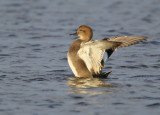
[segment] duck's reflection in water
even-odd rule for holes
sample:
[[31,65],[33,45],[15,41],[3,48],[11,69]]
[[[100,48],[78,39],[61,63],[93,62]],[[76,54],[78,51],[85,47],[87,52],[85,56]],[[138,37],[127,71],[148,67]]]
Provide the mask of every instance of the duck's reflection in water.
[[[88,94],[92,95],[101,94],[109,94],[113,92],[108,90],[110,89],[109,88],[117,87],[118,86],[108,83],[106,83],[99,78],[80,78],[72,77],[74,78],[69,78],[67,84],[67,85],[71,87],[72,89],[71,93],[78,94]],[[96,88],[99,87],[108,87],[104,89],[105,88],[101,89],[94,89]]]

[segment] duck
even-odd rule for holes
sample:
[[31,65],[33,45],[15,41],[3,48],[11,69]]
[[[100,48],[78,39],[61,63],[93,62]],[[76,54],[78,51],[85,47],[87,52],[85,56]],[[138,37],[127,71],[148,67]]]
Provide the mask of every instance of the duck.
[[[68,63],[74,75],[79,78],[93,78],[94,75],[98,75],[102,73],[102,70],[105,66],[105,61],[109,59],[113,52],[120,48],[126,47],[137,43],[148,38],[149,37],[139,36],[118,36],[110,38],[105,38],[101,40],[92,40],[93,34],[92,28],[86,25],[80,25],[75,34],[69,34],[73,36],[78,36],[78,38],[73,41],[70,45],[67,55]],[[104,58],[104,54],[107,54],[107,58],[105,60]]]

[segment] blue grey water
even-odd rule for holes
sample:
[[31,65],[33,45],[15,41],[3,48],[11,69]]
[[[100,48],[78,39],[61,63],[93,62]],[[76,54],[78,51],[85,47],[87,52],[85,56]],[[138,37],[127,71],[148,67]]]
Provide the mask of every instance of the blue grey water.
[[[1,0],[0,3],[0,115],[84,115],[160,115],[160,0],[78,0],[80,1],[72,0]],[[112,72],[107,79],[98,79],[82,81],[76,81],[68,65],[66,56],[69,45],[73,40],[73,37],[69,36],[69,34],[74,33],[78,26],[83,24],[90,25],[94,31],[94,39],[101,39],[105,37],[122,36],[130,35],[137,36],[146,36],[150,38],[138,44],[125,48],[120,49],[113,54],[107,63],[104,71],[108,71],[112,70]],[[95,85],[101,83],[109,84],[107,85]]]

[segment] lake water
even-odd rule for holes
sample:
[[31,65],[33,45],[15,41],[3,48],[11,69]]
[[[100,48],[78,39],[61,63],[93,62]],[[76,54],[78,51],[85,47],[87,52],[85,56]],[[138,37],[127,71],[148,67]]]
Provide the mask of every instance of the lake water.
[[[85,0],[8,0],[1,0],[0,3],[0,115],[84,115],[160,115],[160,0]],[[76,80],[68,65],[66,56],[69,46],[73,39],[69,34],[74,33],[78,26],[83,24],[90,25],[94,31],[94,39],[100,39],[107,37],[132,35],[141,36],[148,36],[150,39],[129,47],[120,49],[113,54],[107,63],[104,71],[108,71],[112,70],[112,72],[107,79],[100,79]]]

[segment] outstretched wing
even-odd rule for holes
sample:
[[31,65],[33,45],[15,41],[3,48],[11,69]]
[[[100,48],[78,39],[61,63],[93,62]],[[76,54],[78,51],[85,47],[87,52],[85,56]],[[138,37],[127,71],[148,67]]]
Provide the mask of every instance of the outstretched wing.
[[116,42],[122,42],[120,43],[122,44],[117,47],[107,50],[106,51],[107,55],[108,53],[108,59],[110,57],[113,52],[119,48],[126,47],[137,43],[143,40],[148,38],[149,37],[137,36],[116,36],[118,37],[108,38],[104,38],[104,40]]
[[96,74],[100,73],[100,72],[103,67],[103,65],[101,63],[105,50],[106,50],[118,47],[121,43],[120,42],[116,42],[104,40],[98,40],[94,41],[91,41],[82,43],[81,46],[80,50],[78,52],[79,57],[84,61],[89,71]]
[[122,44],[117,47],[116,49],[119,48],[126,47],[132,45],[141,41],[148,38],[149,37],[135,36],[117,36],[117,37],[106,39],[109,41],[121,42]]

